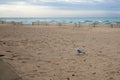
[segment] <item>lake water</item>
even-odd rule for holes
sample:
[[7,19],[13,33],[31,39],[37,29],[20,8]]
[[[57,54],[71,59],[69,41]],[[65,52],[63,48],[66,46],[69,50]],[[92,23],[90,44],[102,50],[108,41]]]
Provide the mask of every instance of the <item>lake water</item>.
[[17,22],[21,22],[25,24],[31,24],[33,22],[42,22],[57,23],[85,23],[89,24],[93,23],[104,24],[114,24],[119,23],[120,25],[120,17],[86,17],[82,18],[78,17],[60,17],[56,18],[52,17],[48,18],[50,17],[46,18],[14,18],[10,17],[12,18],[0,18],[0,21],[4,21],[9,22],[13,21]]

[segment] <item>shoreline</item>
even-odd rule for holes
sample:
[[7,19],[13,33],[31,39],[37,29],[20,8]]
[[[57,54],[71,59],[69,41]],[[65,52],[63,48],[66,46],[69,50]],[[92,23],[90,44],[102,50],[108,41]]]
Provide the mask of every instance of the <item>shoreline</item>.
[[91,23],[93,24],[87,23],[57,23],[43,22],[33,22],[30,24],[24,24],[21,22],[13,22],[15,21],[10,22],[0,21],[0,25],[17,25],[21,26],[22,25],[26,25],[39,26],[52,26],[65,27],[65,26],[68,27],[81,28],[120,28],[120,24],[119,23],[117,24],[103,24]]
[[36,24],[47,23],[64,23],[69,24],[70,23],[75,24],[73,23],[80,24],[78,23],[83,24],[94,24],[92,23],[99,24],[120,24],[120,17],[24,17],[26,18],[22,17],[24,18],[20,17],[16,18],[18,17],[14,18],[16,17],[11,17],[9,18],[0,18],[0,23],[1,21],[4,22],[16,22],[20,23],[21,22],[23,24],[29,24],[36,23],[34,24],[38,23]]

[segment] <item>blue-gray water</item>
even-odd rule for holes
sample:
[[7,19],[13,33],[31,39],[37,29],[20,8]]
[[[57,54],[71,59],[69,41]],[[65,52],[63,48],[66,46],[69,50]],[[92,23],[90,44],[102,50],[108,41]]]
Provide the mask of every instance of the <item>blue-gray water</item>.
[[112,18],[108,17],[85,17],[87,18],[83,17],[85,18],[73,17],[64,17],[56,18],[52,17],[54,18],[0,18],[0,21],[4,21],[9,22],[13,21],[17,22],[21,22],[25,24],[31,24],[33,22],[43,22],[58,23],[86,23],[91,24],[91,23],[106,24],[114,24],[119,23],[120,25],[120,17],[110,17]]

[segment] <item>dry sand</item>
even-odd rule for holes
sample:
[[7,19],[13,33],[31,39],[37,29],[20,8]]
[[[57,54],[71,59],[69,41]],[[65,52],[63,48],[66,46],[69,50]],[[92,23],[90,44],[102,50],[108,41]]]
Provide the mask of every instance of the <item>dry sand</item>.
[[0,80],[21,80],[21,76],[20,78],[19,75],[14,71],[16,70],[12,69],[11,65],[9,65],[9,64],[5,62],[0,58]]
[[[105,28],[101,26],[103,28],[78,28],[59,26],[54,26],[22,25],[16,25],[0,24],[0,58],[12,65],[16,71],[23,80],[120,80],[120,28]],[[84,55],[77,55],[76,48],[78,47],[85,51],[87,53]]]

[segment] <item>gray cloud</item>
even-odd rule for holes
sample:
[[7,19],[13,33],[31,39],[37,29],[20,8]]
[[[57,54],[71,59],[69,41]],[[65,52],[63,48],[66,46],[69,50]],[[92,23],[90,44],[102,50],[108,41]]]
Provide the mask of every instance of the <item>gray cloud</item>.
[[3,5],[7,4],[26,3],[32,5],[47,6],[54,8],[60,9],[64,9],[77,10],[84,10],[82,9],[91,10],[97,10],[95,9],[99,10],[97,9],[104,10],[120,10],[119,4],[120,6],[120,0],[0,0],[0,4],[4,4]]

